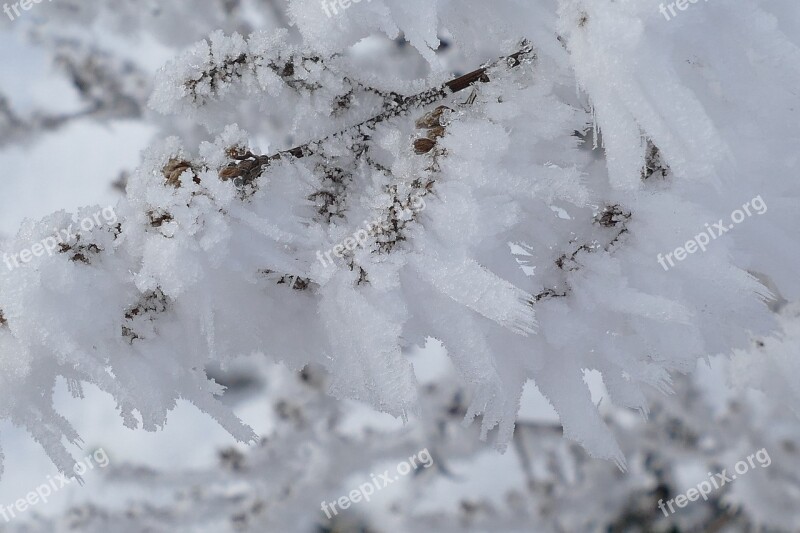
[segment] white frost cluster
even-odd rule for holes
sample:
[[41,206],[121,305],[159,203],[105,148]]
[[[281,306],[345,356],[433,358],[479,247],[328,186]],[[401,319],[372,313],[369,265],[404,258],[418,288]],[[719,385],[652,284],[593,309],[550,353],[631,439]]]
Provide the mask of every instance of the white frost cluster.
[[[769,334],[776,325],[765,302],[772,296],[755,275],[773,280],[787,299],[800,299],[797,191],[794,131],[798,112],[793,91],[800,81],[800,50],[773,13],[744,0],[696,6],[690,21],[665,23],[650,2],[587,1],[471,3],[467,19],[456,1],[377,0],[354,7],[321,36],[316,2],[294,2],[291,11],[296,30],[242,35],[216,32],[169,63],[159,73],[150,105],[162,113],[196,119],[220,136],[195,151],[173,136],[148,149],[117,210],[121,225],[84,233],[65,250],[0,276],[0,379],[4,388],[0,415],[26,427],[65,471],[72,463],[60,440],[79,438],[52,407],[53,380],[64,375],[79,396],[79,381],[93,382],[116,397],[126,425],[156,429],[179,398],[190,400],[243,441],[254,435],[215,400],[221,388],[206,378],[205,366],[257,351],[296,370],[315,362],[330,372],[332,395],[362,400],[400,418],[419,410],[417,382],[405,350],[432,336],[442,341],[471,394],[465,420],[481,417],[481,434],[502,449],[511,441],[522,389],[531,379],[560,414],[565,434],[596,456],[624,464],[624,452],[592,402],[583,373],[598,370],[614,404],[648,413],[647,389],[670,390],[672,372],[691,372],[698,359],[746,345],[752,334]],[[346,53],[365,34],[406,35],[435,71],[425,82],[378,76]],[[416,99],[410,96],[441,84],[446,63],[430,50],[445,32],[477,58],[514,54],[511,37],[530,40],[533,53],[493,65],[475,86],[454,96],[433,90]],[[770,208],[668,273],[655,261],[758,194]],[[321,264],[318,252],[331,250],[373,220],[386,220],[388,229],[347,252],[335,268]],[[16,251],[71,220],[62,213],[25,225],[6,248]],[[284,125],[287,137],[267,139],[279,147],[290,139],[303,147],[271,157],[259,152],[259,133]],[[426,208],[412,216],[402,215],[411,197],[424,197]],[[525,247],[526,272],[507,249],[509,241]],[[702,22],[721,18],[720,33],[705,32]],[[468,62],[451,57],[453,70],[463,71]],[[790,3],[785,0],[771,3],[777,14]]]

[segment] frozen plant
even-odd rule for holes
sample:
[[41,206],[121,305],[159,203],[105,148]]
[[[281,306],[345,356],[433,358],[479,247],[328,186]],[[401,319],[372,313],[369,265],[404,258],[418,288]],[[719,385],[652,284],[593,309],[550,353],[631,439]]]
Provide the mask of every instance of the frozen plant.
[[[448,0],[374,0],[331,20],[314,0],[288,2],[289,29],[267,31],[254,24],[213,32],[169,61],[157,74],[149,106],[176,123],[189,119],[207,127],[208,137],[172,124],[164,130],[187,135],[165,137],[147,149],[118,206],[119,225],[79,233],[55,256],[38,258],[28,268],[0,273],[0,416],[28,429],[63,471],[74,461],[60,441],[80,438],[52,404],[53,383],[62,376],[79,397],[81,382],[92,382],[115,397],[126,426],[158,430],[179,398],[193,402],[243,442],[257,437],[216,399],[222,388],[206,377],[206,366],[256,352],[296,370],[315,363],[330,373],[329,391],[334,397],[360,400],[403,419],[419,411],[419,391],[406,350],[432,336],[442,341],[470,394],[464,421],[480,418],[482,436],[504,450],[512,440],[522,389],[530,380],[556,408],[567,436],[595,456],[625,465],[625,452],[591,400],[583,372],[598,370],[614,405],[649,413],[648,390],[670,392],[673,374],[692,371],[699,359],[745,347],[753,334],[768,334],[778,326],[767,304],[772,294],[758,279],[770,280],[788,300],[799,299],[797,221],[793,134],[798,111],[793,91],[800,81],[800,54],[791,23],[778,20],[793,4],[788,0],[758,6],[744,0],[698,6],[686,19],[666,25],[649,3],[576,0],[483,3]],[[690,261],[666,272],[656,262],[657,253],[677,248],[705,225],[759,194],[771,209]],[[24,225],[3,247],[16,251],[85,215],[60,212]],[[356,233],[366,220],[382,220],[385,228],[345,255],[343,264],[325,269],[315,256]],[[184,9],[168,6],[167,15],[139,14],[133,19],[167,43],[184,42],[191,28],[163,26]],[[86,93],[92,102],[141,102],[135,85],[111,86],[98,77],[103,96]],[[115,21],[132,7],[95,1],[74,16]],[[195,13],[203,27],[236,10],[240,3],[214,2]],[[386,59],[371,63],[363,48],[370,44]],[[521,269],[508,247],[528,253]],[[444,34],[457,46],[437,54]],[[425,211],[409,210],[413,198],[424,198]],[[393,41],[402,37],[411,45],[398,52]],[[6,122],[22,123],[3,106]]]

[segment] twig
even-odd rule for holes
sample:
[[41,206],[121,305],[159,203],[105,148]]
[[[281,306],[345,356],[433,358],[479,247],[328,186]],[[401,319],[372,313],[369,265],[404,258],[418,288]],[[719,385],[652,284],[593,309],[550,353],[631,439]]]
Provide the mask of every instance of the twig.
[[536,58],[531,44],[524,39],[519,51],[492,63],[433,88],[411,96],[402,96],[391,103],[391,108],[365,121],[320,139],[270,155],[256,155],[249,152],[237,158],[241,161],[230,165],[219,173],[223,179],[239,177],[244,185],[255,180],[262,174],[263,167],[268,166],[271,162],[287,156],[302,158],[314,153],[313,147],[349,133],[371,128],[380,123],[392,118],[405,115],[413,109],[427,106],[479,83],[489,82],[488,71],[495,66],[504,63],[511,68],[517,67],[527,60]]

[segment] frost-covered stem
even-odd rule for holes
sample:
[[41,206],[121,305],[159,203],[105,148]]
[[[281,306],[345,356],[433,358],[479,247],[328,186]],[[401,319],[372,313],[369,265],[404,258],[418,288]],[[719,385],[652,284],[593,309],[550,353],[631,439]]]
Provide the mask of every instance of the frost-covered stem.
[[513,69],[527,60],[536,59],[532,46],[527,40],[523,40],[519,51],[445,83],[440,86],[409,96],[398,96],[389,109],[369,119],[323,138],[271,155],[256,155],[249,152],[235,159],[243,159],[240,163],[232,165],[222,171],[221,176],[225,178],[240,176],[245,184],[261,176],[263,167],[268,166],[271,161],[287,156],[301,158],[314,153],[314,147],[335,138],[364,129],[369,129],[389,119],[405,115],[413,109],[430,105],[479,83],[489,82],[488,71],[492,68],[504,63]]
[[[595,243],[591,244],[583,244],[579,246],[571,253],[564,253],[556,260],[555,265],[562,271],[569,272],[581,269],[577,259],[581,252],[594,253],[601,249],[608,252],[618,243],[624,234],[628,233],[627,223],[633,215],[616,205],[608,207],[595,218],[595,223],[606,228],[620,227],[613,238],[604,246],[599,246]],[[547,288],[533,296],[532,304],[545,299],[568,297],[569,287],[560,291],[551,288]]]

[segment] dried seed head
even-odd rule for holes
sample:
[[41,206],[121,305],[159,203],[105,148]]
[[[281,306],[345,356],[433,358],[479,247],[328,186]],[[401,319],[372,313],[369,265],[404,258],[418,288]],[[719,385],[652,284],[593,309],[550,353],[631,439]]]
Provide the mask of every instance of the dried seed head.
[[427,138],[433,140],[443,137],[445,133],[445,128],[441,126],[432,128],[427,132]]
[[446,106],[439,106],[434,110],[424,115],[416,121],[415,125],[417,129],[428,129],[442,126],[442,116],[445,110],[452,111],[452,109]]
[[242,175],[242,171],[240,170],[238,166],[229,166],[220,170],[219,175],[222,180],[225,181],[232,178],[238,177]]
[[175,159],[170,159],[162,169],[162,173],[166,179],[166,183],[175,187],[179,187],[181,183],[180,178],[184,171],[191,168],[191,165],[188,161]]
[[244,173],[249,172],[259,166],[259,162],[252,160],[245,160],[240,162],[238,166]]
[[436,141],[428,138],[419,138],[414,141],[414,145],[415,153],[419,155],[427,153],[431,151],[436,145]]
[[[168,213],[157,213],[154,211],[149,211],[148,214],[151,227],[161,227],[164,223],[172,221],[173,219],[172,215]],[[67,245],[67,250],[71,249]],[[61,246],[63,247],[66,245],[62,244]],[[62,252],[66,250],[62,250]]]

